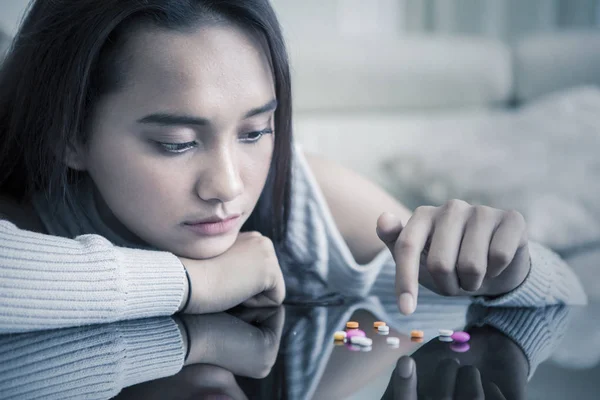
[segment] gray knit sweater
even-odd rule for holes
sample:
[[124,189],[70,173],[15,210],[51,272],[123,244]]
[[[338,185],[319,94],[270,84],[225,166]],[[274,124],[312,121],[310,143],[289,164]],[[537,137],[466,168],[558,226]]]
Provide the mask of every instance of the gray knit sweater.
[[[40,194],[33,197],[33,204],[49,235],[22,230],[6,220],[0,220],[0,332],[18,332],[101,323],[140,318],[172,315],[181,303],[186,281],[183,266],[175,255],[154,249],[139,249],[110,230],[98,215],[90,188],[83,185],[78,194],[88,216],[76,225],[72,212],[66,206],[55,213],[51,212],[46,198]],[[315,297],[331,292],[360,297],[372,294],[393,292],[395,266],[389,251],[385,249],[366,265],[359,265],[353,258],[335,223],[312,173],[301,151],[296,147],[293,160],[292,204],[288,239],[295,263],[282,263],[288,295]],[[532,268],[524,283],[514,291],[491,301],[481,298],[472,298],[474,302],[490,306],[542,306],[556,304],[586,304],[587,298],[575,274],[557,255],[540,245],[530,243]],[[419,297],[436,296],[422,287]]]

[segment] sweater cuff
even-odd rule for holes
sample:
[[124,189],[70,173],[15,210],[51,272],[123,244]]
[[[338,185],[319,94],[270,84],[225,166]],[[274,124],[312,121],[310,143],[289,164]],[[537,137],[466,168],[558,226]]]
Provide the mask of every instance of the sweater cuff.
[[501,308],[487,309],[483,307],[470,307],[467,316],[468,326],[479,326],[488,325],[497,329],[513,340],[521,348],[529,363],[528,380],[532,377],[538,365],[550,357],[564,336],[568,326],[569,316],[569,308],[564,306],[557,306],[541,308],[518,309],[512,308]]
[[145,318],[159,316],[166,316],[174,314],[180,306],[184,295],[186,280],[184,268],[182,264],[176,256],[169,252],[153,251],[119,247],[114,247],[116,255],[116,260],[119,266],[118,272],[121,278],[119,280],[120,292],[124,294],[119,320]]
[[139,383],[175,375],[180,371],[184,364],[184,348],[181,333],[175,321],[170,318],[155,318],[151,319],[129,321],[119,324],[117,330],[122,342],[125,352],[122,362],[121,368],[123,380],[122,387],[128,387]]
[[539,307],[558,304],[579,305],[587,305],[587,297],[579,280],[570,267],[555,253],[541,245],[533,242],[529,242],[529,247],[531,259],[531,268],[529,274],[519,287],[499,297],[490,300],[483,296],[473,297],[473,303],[483,305],[487,307]]

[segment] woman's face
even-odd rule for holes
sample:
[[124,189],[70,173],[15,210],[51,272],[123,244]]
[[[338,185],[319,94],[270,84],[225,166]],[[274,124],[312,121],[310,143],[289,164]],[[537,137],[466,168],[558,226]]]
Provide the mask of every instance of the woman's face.
[[[242,226],[253,210],[263,189],[269,171],[274,145],[273,131],[274,127],[275,90],[269,62],[259,44],[244,32],[230,26],[214,26],[201,28],[192,33],[181,33],[147,27],[132,31],[122,51],[126,79],[122,89],[103,97],[94,109],[91,124],[91,141],[81,160],[96,186],[98,208],[106,223],[122,235],[183,257],[201,259],[220,255],[232,246]],[[198,233],[188,223],[237,216],[223,231],[219,227],[204,225]]]

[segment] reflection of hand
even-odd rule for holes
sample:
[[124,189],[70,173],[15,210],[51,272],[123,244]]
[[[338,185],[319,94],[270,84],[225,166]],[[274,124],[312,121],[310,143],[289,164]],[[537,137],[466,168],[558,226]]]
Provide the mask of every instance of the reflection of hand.
[[525,398],[524,391],[527,379],[528,365],[526,358],[518,346],[507,337],[492,327],[474,328],[471,332],[470,350],[465,353],[456,353],[451,350],[449,345],[435,338],[417,350],[412,357],[405,356],[399,359],[383,399],[417,399],[417,392],[420,397],[436,399],[518,399]]
[[[399,296],[400,311],[406,314],[412,313],[415,309],[419,283],[439,294],[449,296],[462,296],[481,295],[494,296],[509,292],[521,284],[526,277],[530,269],[526,224],[521,214],[482,206],[473,206],[463,201],[453,200],[440,207],[426,206],[417,208],[405,226],[391,214],[385,213],[378,219],[377,232],[381,240],[387,245],[393,256],[396,263],[396,290]],[[425,251],[425,262],[420,261]]]
[[[473,366],[461,366],[456,359],[443,359],[436,367],[432,382],[422,385],[421,397],[436,399],[446,399],[469,400],[478,399],[507,400],[495,383],[482,379],[479,370]],[[403,356],[398,362],[392,378],[391,389],[393,393],[389,398],[405,400],[417,399],[418,374],[415,370],[415,362],[411,357]]]
[[239,375],[254,378],[262,378],[268,375],[276,360],[284,321],[284,307],[265,309],[239,309],[234,311],[234,315],[226,313],[197,315],[179,315],[178,323],[184,336],[188,331],[187,343],[189,354],[184,367],[177,375],[130,387],[121,392],[122,399],[176,399],[209,394],[225,394],[236,400],[246,398],[237,384],[234,375]]

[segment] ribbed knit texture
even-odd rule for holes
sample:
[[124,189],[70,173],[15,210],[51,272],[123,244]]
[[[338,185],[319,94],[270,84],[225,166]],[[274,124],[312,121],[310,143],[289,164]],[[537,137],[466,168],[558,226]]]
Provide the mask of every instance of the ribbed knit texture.
[[123,387],[176,374],[183,366],[184,352],[181,335],[176,323],[170,317],[129,321],[112,324],[0,336],[0,398],[4,400],[15,399],[106,399],[116,396]]
[[130,319],[173,314],[181,303],[184,291],[185,276],[182,263],[171,253],[117,247],[101,236],[89,234],[70,239],[21,230],[7,220],[0,220],[0,332],[19,332],[38,329],[49,329]]
[[[185,278],[183,267],[175,255],[165,252],[129,248],[133,246],[108,228],[99,216],[89,187],[83,186],[80,193],[80,201],[86,207],[87,217],[76,224],[70,211],[65,208],[53,213],[42,195],[35,197],[33,203],[50,236],[17,229],[13,224],[0,220],[0,332],[14,332],[71,326],[176,313],[184,292]],[[281,261],[289,297],[320,298],[331,293],[363,297],[369,294],[393,290],[395,265],[387,248],[366,265],[356,263],[334,222],[323,196],[301,151],[296,147],[293,166],[292,201],[288,242],[293,262]],[[490,306],[539,306],[563,303],[584,305],[586,298],[581,285],[571,269],[556,254],[532,242],[530,248],[532,263],[531,271],[522,285],[510,293],[490,301],[479,297],[473,301]],[[428,293],[421,287],[421,295]]]

